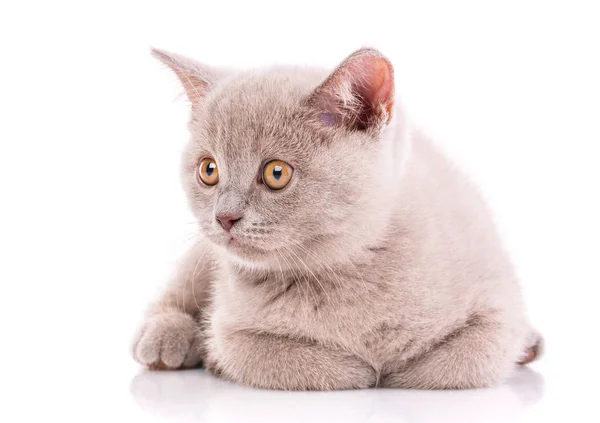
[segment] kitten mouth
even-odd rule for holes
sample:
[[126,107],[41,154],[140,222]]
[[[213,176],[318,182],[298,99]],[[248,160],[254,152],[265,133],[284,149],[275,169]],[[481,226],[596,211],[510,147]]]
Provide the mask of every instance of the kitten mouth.
[[237,256],[247,258],[256,258],[263,255],[265,251],[249,242],[240,238],[241,237],[230,236],[229,240],[226,243],[226,248],[232,253]]

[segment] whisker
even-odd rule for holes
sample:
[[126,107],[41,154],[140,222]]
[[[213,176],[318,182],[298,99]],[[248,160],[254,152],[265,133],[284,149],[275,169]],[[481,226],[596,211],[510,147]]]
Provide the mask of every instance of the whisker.
[[[351,257],[346,257],[346,258],[343,263],[347,263],[354,267],[356,274],[360,279],[362,283],[366,293],[367,290],[368,292],[368,285],[362,274],[356,266],[356,264],[352,261]],[[316,241],[318,242],[322,245],[328,245],[321,241]],[[360,255],[364,256],[364,253]]]
[[329,295],[325,289],[325,288],[321,283],[319,279],[305,262],[295,253],[290,248],[289,252],[293,254],[297,257],[300,262],[308,271],[313,277],[314,278],[321,288],[326,297],[327,297],[328,301],[330,301],[330,299]]
[[[199,313],[201,310],[201,308],[197,301],[195,293],[196,277],[198,275],[197,270],[199,262],[206,258],[202,256],[200,256],[196,264],[194,271],[193,271],[191,283],[192,283],[192,294],[194,301],[194,302]],[[202,267],[199,272],[203,271],[206,265],[206,260],[203,261]]]
[[[291,272],[292,272],[292,276],[296,281],[298,285],[299,289],[301,289],[306,299],[306,304],[310,303],[308,295],[308,290],[303,287],[301,282],[294,268],[294,266],[290,266],[289,262],[287,260],[284,255],[287,251],[286,247],[281,251],[281,255],[282,259],[286,262],[286,264]],[[292,256],[288,257],[293,260]]]
[[[343,282],[333,268],[327,263],[316,255],[305,246],[298,244],[295,246],[299,248],[307,254],[308,254],[314,259],[316,263],[326,274],[329,274],[336,279],[331,281],[334,285],[339,288],[343,287]],[[339,282],[339,285],[336,285],[336,282]],[[327,265],[327,268],[323,267]]]
[[278,258],[277,255],[274,255],[274,257],[276,261],[279,268],[281,274],[281,278],[283,286],[283,298],[285,302],[285,296],[287,292],[286,280],[284,275],[283,270],[280,263]]

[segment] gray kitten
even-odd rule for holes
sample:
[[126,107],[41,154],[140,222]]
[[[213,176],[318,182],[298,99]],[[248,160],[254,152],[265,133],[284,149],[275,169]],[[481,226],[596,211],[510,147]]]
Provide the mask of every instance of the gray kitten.
[[541,351],[542,338],[527,323],[518,279],[497,234],[485,203],[470,181],[422,135],[412,127],[394,96],[393,65],[377,50],[362,49],[349,56],[331,73],[316,69],[277,67],[241,72],[214,69],[168,52],[154,50],[154,55],[173,70],[179,78],[192,105],[189,142],[183,159],[182,180],[202,234],[160,300],[152,306],[133,348],[136,360],[151,368],[174,369],[199,365],[228,380],[261,388],[292,390],[332,390],[380,387],[440,389],[486,387],[502,382],[516,365],[531,362]]

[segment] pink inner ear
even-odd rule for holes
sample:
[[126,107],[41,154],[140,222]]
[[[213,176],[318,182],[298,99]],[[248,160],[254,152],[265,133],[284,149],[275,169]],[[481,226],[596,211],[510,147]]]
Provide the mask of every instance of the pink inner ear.
[[350,73],[354,76],[353,81],[363,98],[373,104],[386,104],[391,101],[393,93],[393,78],[391,68],[386,60],[378,57],[369,56],[360,59],[355,63],[350,64]]
[[208,84],[204,81],[197,77],[186,73],[182,70],[177,68],[172,68],[180,80],[182,84],[191,103],[196,103],[202,101],[208,92]]
[[376,109],[379,106],[383,106],[390,117],[393,104],[394,84],[392,68],[388,61],[383,58],[369,55],[361,57],[351,60],[348,66],[348,70],[351,77],[351,83],[362,99]]
[[170,68],[176,74],[185,90],[188,98],[192,104],[200,103],[209,91],[209,84],[205,74],[212,74],[205,70],[200,72],[201,66],[182,56],[156,49],[152,49],[152,54],[159,60]]
[[311,105],[319,109],[321,121],[328,126],[342,124],[353,129],[363,130],[370,127],[388,123],[391,119],[394,99],[394,87],[393,68],[390,62],[376,50],[368,49],[361,49],[349,56],[313,93],[309,99]]
[[394,71],[390,62],[377,51],[369,49],[363,49],[356,52],[346,59],[314,93],[310,101],[322,111],[321,120],[327,126],[343,123],[357,129],[365,129],[371,126],[389,122],[392,116],[392,109],[394,101]]

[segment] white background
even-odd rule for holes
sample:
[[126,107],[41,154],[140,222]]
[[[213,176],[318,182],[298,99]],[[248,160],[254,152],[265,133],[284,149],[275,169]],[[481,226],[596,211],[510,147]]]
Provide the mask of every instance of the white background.
[[[600,257],[600,169],[600,15],[596,2],[459,2],[400,1],[234,2],[205,2],[2,2],[0,9],[0,309],[0,421],[32,421],[58,418],[62,421],[335,421],[353,422],[494,421],[546,421],[554,417],[577,421],[597,421]],[[395,63],[397,91],[416,121],[482,186],[522,277],[531,319],[547,338],[547,356],[500,388],[465,392],[417,392],[386,390],[332,393],[274,393],[231,386],[197,370],[183,373],[142,373],[129,354],[129,342],[147,304],[157,294],[195,230],[178,179],[180,153],[186,141],[187,105],[176,98],[181,91],[175,77],[148,55],[150,45],[172,50],[211,64],[249,67],[275,63],[333,66],[363,44],[379,48]]]

